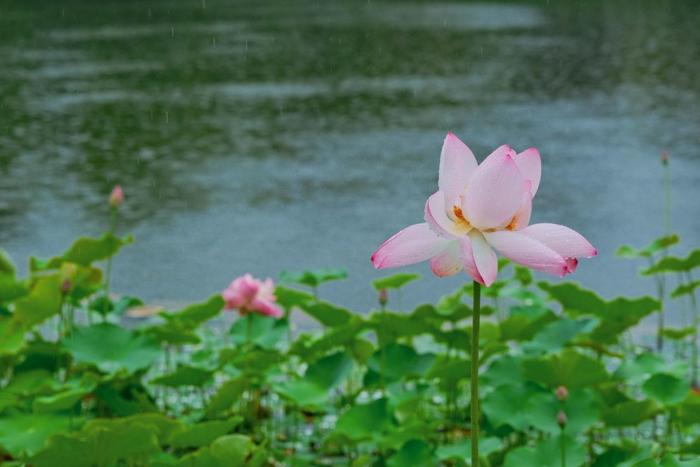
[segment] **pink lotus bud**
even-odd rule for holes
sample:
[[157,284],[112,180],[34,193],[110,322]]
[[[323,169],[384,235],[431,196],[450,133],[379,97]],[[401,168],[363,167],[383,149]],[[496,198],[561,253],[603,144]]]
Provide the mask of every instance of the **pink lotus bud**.
[[564,428],[566,425],[568,420],[565,412],[563,411],[559,411],[557,415],[557,424],[561,427],[559,428]]
[[272,317],[279,318],[283,315],[283,311],[276,302],[276,298],[274,294],[274,283],[270,278],[263,281],[253,278],[249,273],[237,278],[222,292],[222,296],[226,303],[224,309],[229,310],[238,309],[242,315],[253,312]]
[[661,161],[662,165],[668,165],[669,163],[669,155],[667,151],[662,151],[661,156]]
[[60,287],[61,293],[66,296],[73,289],[75,280],[78,273],[78,269],[76,265],[72,263],[66,262],[61,266]]
[[388,293],[387,289],[384,289],[384,288],[379,290],[378,295],[378,299],[380,306],[384,307],[387,304],[388,300]]
[[61,292],[63,295],[67,295],[72,289],[73,285],[71,280],[69,279],[64,279],[61,284],[60,288]]
[[564,386],[560,386],[555,390],[555,394],[558,400],[563,402],[567,400],[569,396],[569,394],[568,389]]
[[116,185],[113,189],[110,195],[109,199],[109,203],[111,207],[116,208],[120,206],[124,201],[124,194],[122,189],[120,185]]

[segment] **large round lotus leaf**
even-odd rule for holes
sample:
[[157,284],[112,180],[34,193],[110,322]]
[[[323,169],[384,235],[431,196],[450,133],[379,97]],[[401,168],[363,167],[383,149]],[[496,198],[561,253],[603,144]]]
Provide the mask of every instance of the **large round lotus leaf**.
[[340,416],[336,425],[336,431],[345,435],[352,440],[356,440],[367,439],[380,434],[383,430],[390,423],[391,417],[388,407],[387,399],[378,399],[366,404],[359,404],[352,407]]
[[42,413],[55,412],[69,409],[76,405],[82,398],[93,390],[96,385],[95,381],[89,380],[82,382],[77,381],[68,384],[58,392],[50,395],[35,398],[32,405],[34,413]]
[[71,352],[76,362],[92,364],[108,374],[124,369],[130,372],[149,367],[160,357],[160,350],[157,342],[145,336],[109,323],[102,323],[93,326],[76,329],[74,333],[63,342],[64,347]]
[[180,365],[175,371],[161,376],[151,381],[152,384],[167,386],[171,387],[190,386],[200,387],[209,382],[213,375],[213,371],[188,365]]
[[242,435],[227,435],[219,438],[213,442],[210,446],[204,447],[192,454],[183,457],[177,465],[192,467],[222,467],[241,466],[246,465],[246,461],[254,450],[255,446],[251,439]]
[[419,354],[411,347],[401,344],[392,343],[378,350],[368,361],[368,367],[381,375],[383,369],[383,376],[386,381],[394,381],[406,377],[419,376],[425,373],[433,364],[435,360],[435,354]]
[[412,273],[399,273],[378,279],[373,280],[373,285],[376,290],[389,289],[399,289],[407,284],[416,280],[420,279],[420,275]]
[[5,416],[0,419],[0,446],[5,450],[14,456],[18,457],[24,454],[31,455],[43,447],[49,437],[60,432],[67,431],[71,425],[72,419],[67,416],[63,416],[47,414],[39,415],[41,414],[19,415]]
[[278,346],[287,339],[288,333],[288,321],[285,319],[276,319],[266,316],[255,314],[251,314],[236,321],[230,329],[230,333],[232,342],[239,345],[247,342],[249,329],[250,329],[250,338],[256,344],[267,349],[272,349]]
[[[504,467],[522,467],[526,466],[549,467],[561,467],[562,463],[561,455],[562,451],[561,435],[557,435],[549,438],[540,443],[535,448],[527,447],[520,447],[510,451],[505,460]],[[586,457],[585,446],[570,436],[565,436],[564,441],[565,465],[568,467],[578,467],[584,464]]]
[[431,467],[437,465],[437,460],[433,454],[430,445],[424,441],[414,439],[406,442],[387,462],[387,467],[401,467],[410,465],[416,467]]
[[309,366],[303,378],[278,385],[274,388],[281,394],[294,402],[301,407],[316,408],[325,404],[331,390],[343,382],[353,367],[353,362],[350,356],[345,352],[338,352],[318,360]]
[[642,389],[645,395],[667,406],[677,404],[683,401],[689,393],[690,387],[688,381],[668,374],[659,373],[654,375],[643,384]]
[[131,417],[127,419],[95,419],[84,426],[81,432],[68,435],[62,433],[51,438],[47,446],[32,459],[32,465],[37,467],[68,466],[84,467],[91,466],[133,465],[139,465],[141,461],[159,452],[160,448],[157,435],[158,429],[152,423],[141,423],[137,417]]
[[347,271],[343,269],[318,269],[314,270],[308,270],[300,272],[292,272],[284,271],[280,273],[280,280],[284,283],[295,283],[315,288],[324,283],[332,281],[342,280],[347,278]]
[[603,421],[610,427],[635,426],[642,422],[650,419],[660,412],[661,408],[654,400],[630,400],[615,405],[607,409],[603,413]]
[[606,381],[609,376],[603,364],[599,361],[570,349],[566,349],[561,353],[524,361],[523,366],[526,377],[531,380],[553,388],[562,385],[572,389],[593,385]]
[[227,420],[216,420],[203,422],[188,426],[181,426],[171,434],[168,444],[173,447],[177,448],[200,447],[208,445],[218,438],[227,434],[242,422],[242,417],[234,417]]
[[503,425],[509,425],[518,430],[524,430],[529,426],[530,422],[527,415],[523,409],[528,399],[532,393],[533,389],[521,384],[505,384],[497,388],[486,395],[482,401],[481,408],[483,414],[494,427],[499,427]]
[[[470,459],[471,447],[471,438],[466,438],[461,441],[440,446],[436,450],[436,455],[441,461],[458,459],[466,461]],[[484,459],[492,453],[501,449],[503,443],[499,438],[493,437],[485,438],[480,436],[479,441],[479,450],[480,458]]]

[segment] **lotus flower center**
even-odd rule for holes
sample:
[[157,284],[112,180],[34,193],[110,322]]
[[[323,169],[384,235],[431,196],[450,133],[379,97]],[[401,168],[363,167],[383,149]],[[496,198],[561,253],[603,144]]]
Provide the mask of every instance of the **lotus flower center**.
[[473,228],[469,222],[465,217],[463,212],[460,206],[455,205],[452,210],[454,217],[454,221],[457,226],[466,233]]

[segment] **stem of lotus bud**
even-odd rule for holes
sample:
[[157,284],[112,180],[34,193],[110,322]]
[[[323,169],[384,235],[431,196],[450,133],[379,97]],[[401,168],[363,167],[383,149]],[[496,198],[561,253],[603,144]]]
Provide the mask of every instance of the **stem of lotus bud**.
[[[112,255],[107,260],[106,270],[104,291],[103,310],[103,321],[106,321],[107,312],[109,311],[108,306],[109,300],[110,286],[112,266]],[[114,234],[116,230],[117,226],[118,218],[118,210],[117,205],[111,205],[110,214],[110,226],[109,233]]]

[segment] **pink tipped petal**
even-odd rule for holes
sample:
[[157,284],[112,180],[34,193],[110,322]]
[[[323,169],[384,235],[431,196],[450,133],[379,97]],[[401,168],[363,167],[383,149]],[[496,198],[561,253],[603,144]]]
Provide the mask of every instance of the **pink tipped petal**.
[[454,275],[463,269],[460,250],[460,244],[457,240],[450,242],[449,246],[441,253],[431,258],[430,262],[431,268],[434,274],[439,277],[444,277]]
[[482,168],[489,165],[493,163],[500,163],[500,160],[505,156],[509,156],[513,159],[516,155],[516,153],[509,145],[502,145],[497,148],[483,160],[479,167]]
[[240,307],[244,304],[244,300],[236,293],[231,290],[227,289],[222,292],[222,296],[226,304],[225,307],[228,311],[229,310],[235,309]]
[[564,257],[541,242],[526,235],[521,232],[507,231],[498,231],[484,234],[489,244],[498,250],[501,254],[515,262],[530,268],[558,276],[563,276],[570,272]]
[[484,238],[482,234],[478,232],[473,232],[468,235],[471,240],[473,256],[475,264],[480,276],[483,278],[483,285],[488,287],[496,280],[498,269],[497,257],[495,253]]
[[526,184],[513,158],[513,151],[506,146],[502,146],[489,156],[478,168],[472,177],[467,187],[465,200],[463,205],[468,221],[473,225],[482,230],[504,226],[508,224],[522,204],[523,194],[526,189]]
[[531,190],[532,197],[534,197],[539,187],[541,176],[541,159],[539,151],[535,148],[530,148],[518,154],[515,158],[515,161],[521,173],[525,179],[530,181],[532,185]]
[[476,263],[474,259],[472,246],[471,241],[468,237],[463,237],[460,241],[461,257],[463,264],[465,272],[469,275],[476,281],[483,285],[484,285],[484,280],[481,276],[476,266]]
[[408,265],[424,261],[442,252],[449,245],[449,240],[440,237],[434,232],[430,228],[427,223],[421,223],[412,225],[402,230],[383,243],[371,257],[372,263],[376,269],[399,267]]
[[471,175],[476,169],[478,164],[474,155],[470,149],[458,138],[453,133],[449,132],[445,137],[441,153],[439,169],[439,179],[438,183],[439,189],[444,194],[447,204],[453,204],[463,192]]
[[521,231],[522,234],[539,241],[559,254],[567,258],[576,258],[580,257],[589,258],[597,255],[597,250],[579,233],[567,227],[561,225],[546,223],[541,223],[529,226]]
[[283,313],[282,309],[277,305],[274,302],[258,298],[254,299],[250,306],[250,311],[256,312],[260,314],[277,318],[281,317]]

